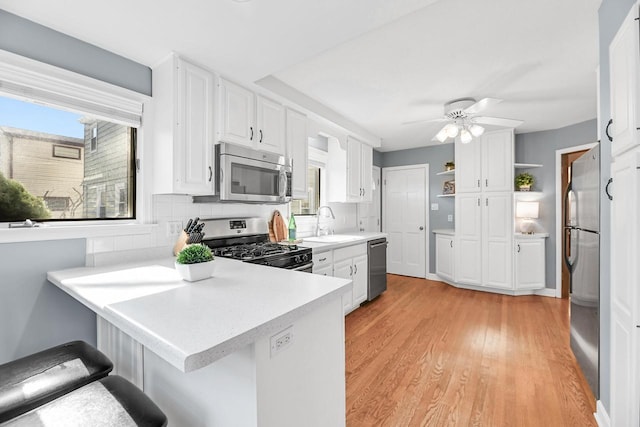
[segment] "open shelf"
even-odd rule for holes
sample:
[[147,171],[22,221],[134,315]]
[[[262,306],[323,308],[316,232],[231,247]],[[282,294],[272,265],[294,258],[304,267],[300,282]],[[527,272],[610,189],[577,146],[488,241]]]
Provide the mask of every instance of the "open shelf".
[[514,163],[514,168],[517,169],[539,168],[540,168],[544,165],[540,164],[520,163]]
[[437,173],[435,174],[439,176],[444,175],[453,175],[455,174],[455,170],[453,169],[451,170],[445,171]]
[[455,197],[455,194],[440,194],[435,196],[438,198],[453,197]]

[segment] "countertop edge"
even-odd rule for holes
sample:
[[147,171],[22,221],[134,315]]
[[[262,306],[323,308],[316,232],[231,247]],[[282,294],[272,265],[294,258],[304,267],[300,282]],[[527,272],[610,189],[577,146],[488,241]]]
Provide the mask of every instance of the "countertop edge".
[[436,229],[432,230],[432,233],[436,234],[449,235],[455,235],[455,230],[453,229]]
[[[371,232],[356,239],[340,242],[310,242],[303,240],[306,238],[302,237],[302,241],[299,245],[302,247],[307,247],[311,248],[313,252],[322,252],[360,244],[364,244],[369,241],[381,238],[388,238],[388,233],[380,232]],[[343,233],[346,235],[354,235],[357,233]],[[342,234],[341,232],[336,235]]]

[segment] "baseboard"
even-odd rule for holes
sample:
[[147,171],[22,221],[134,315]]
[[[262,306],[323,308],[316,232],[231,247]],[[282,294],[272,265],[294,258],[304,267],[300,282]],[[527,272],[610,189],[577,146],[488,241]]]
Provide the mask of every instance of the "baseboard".
[[597,401],[596,409],[596,413],[594,413],[594,416],[599,427],[610,427],[610,419],[608,414],[604,406],[600,400]]
[[442,278],[436,274],[432,273],[427,273],[426,278],[426,279],[436,281],[442,281]]
[[540,289],[535,291],[535,295],[536,295],[555,298],[556,296],[556,291],[555,289],[547,288],[543,288],[545,289]]

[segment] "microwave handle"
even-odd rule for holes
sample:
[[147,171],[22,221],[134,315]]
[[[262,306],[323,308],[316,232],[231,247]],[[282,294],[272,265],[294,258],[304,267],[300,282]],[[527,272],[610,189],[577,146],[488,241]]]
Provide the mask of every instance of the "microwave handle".
[[288,184],[287,174],[286,171],[282,170],[280,172],[280,180],[279,195],[282,201],[286,201],[286,195]]

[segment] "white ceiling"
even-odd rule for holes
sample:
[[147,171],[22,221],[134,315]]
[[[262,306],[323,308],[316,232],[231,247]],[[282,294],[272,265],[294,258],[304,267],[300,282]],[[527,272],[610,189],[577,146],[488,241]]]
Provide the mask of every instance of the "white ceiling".
[[52,1],[48,0],[0,0],[0,8],[101,47],[149,66],[155,65],[171,51],[176,51],[242,83],[253,83],[263,78],[276,79],[331,109],[382,139],[382,151],[427,145],[440,126],[436,122],[402,126],[403,122],[441,116],[444,102],[459,97],[491,97],[505,99],[502,103],[488,109],[482,114],[525,120],[516,132],[528,132],[558,128],[596,117],[597,11],[601,0],[254,0],[243,4],[229,0],[184,0],[180,2],[165,0],[114,0],[100,2],[81,0]]

